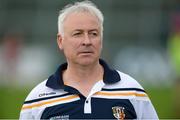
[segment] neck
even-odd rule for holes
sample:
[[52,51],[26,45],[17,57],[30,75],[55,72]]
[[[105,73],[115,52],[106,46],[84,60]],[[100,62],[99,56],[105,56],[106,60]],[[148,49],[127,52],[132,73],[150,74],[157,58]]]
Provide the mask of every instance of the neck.
[[95,78],[99,76],[101,72],[102,73],[103,72],[103,68],[102,67],[99,63],[99,60],[98,62],[87,66],[83,66],[77,65],[68,64],[67,71],[66,69],[67,76],[72,76],[73,78],[77,78],[78,81],[85,79],[86,79],[86,83],[87,81],[87,80],[91,78]]
[[95,83],[98,81],[103,79],[103,75],[104,71],[103,67],[100,65],[99,60],[96,64],[88,66],[73,66],[70,64],[69,63],[66,71],[64,71],[63,76],[63,80],[66,85],[71,86],[77,89],[85,96],[87,96]]

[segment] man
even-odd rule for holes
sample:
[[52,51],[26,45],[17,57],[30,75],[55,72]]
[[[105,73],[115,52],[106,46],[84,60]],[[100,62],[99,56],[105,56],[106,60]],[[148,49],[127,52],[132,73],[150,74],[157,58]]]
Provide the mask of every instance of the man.
[[22,108],[20,119],[158,119],[156,112],[147,95],[141,86],[131,77],[119,71],[111,69],[104,60],[100,59],[101,49],[102,51],[103,27],[103,16],[101,12],[94,4],[89,1],[85,1],[81,2],[76,2],[75,4],[66,6],[60,13],[58,21],[58,29],[57,42],[60,49],[65,55],[67,62],[61,65],[54,74],[50,76],[47,80],[41,83],[33,89],[26,99]]

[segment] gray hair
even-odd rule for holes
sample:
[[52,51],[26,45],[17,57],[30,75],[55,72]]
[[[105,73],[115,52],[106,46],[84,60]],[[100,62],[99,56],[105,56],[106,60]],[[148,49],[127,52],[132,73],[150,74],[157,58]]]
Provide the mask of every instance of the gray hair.
[[69,4],[64,7],[59,13],[58,22],[58,32],[62,34],[63,36],[64,34],[64,21],[67,16],[72,13],[77,12],[87,12],[91,13],[91,14],[96,16],[100,24],[101,32],[101,37],[103,34],[103,24],[104,18],[102,12],[97,8],[95,4],[90,1],[86,1],[88,0],[80,2],[76,2],[73,4]]

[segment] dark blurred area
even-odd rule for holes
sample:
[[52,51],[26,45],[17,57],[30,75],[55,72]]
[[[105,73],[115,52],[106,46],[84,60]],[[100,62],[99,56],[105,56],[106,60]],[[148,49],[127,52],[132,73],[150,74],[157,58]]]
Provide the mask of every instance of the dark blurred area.
[[[149,93],[153,103],[157,109],[160,118],[180,118],[180,102],[177,101],[180,90],[180,0],[92,0],[104,14],[104,46],[102,56],[107,62],[117,69],[121,71],[129,74],[142,84],[143,86]],[[18,118],[20,108],[26,96],[33,87],[40,82],[46,79],[54,72],[58,65],[65,61],[63,55],[59,50],[56,43],[57,27],[57,18],[60,9],[67,4],[76,1],[74,0],[0,0],[0,92],[1,96],[0,105],[0,118]],[[4,105],[8,104],[8,99],[14,99],[19,98],[18,102],[7,107]],[[20,94],[13,98],[7,97],[15,91]],[[7,113],[9,108],[14,114]]]

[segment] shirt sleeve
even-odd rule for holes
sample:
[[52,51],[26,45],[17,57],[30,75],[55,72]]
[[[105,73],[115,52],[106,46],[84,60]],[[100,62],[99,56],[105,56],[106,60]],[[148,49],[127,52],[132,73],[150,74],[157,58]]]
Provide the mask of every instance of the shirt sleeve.
[[142,118],[145,119],[147,118],[148,120],[148,118],[153,119],[158,119],[157,113],[156,112],[151,102],[149,101],[145,102],[144,101],[144,106]]
[[22,120],[30,119],[33,120],[41,119],[41,116],[45,108],[46,107],[36,107],[38,108],[34,107],[36,108],[26,109],[22,109],[20,113],[19,119]]
[[138,99],[131,100],[131,101],[135,109],[137,115],[137,119],[150,119],[157,120],[159,119],[157,114],[154,108],[154,107],[151,102],[149,98],[147,97],[148,98]]
[[39,96],[40,92],[45,91],[46,87],[45,88],[46,81],[43,81],[43,82],[39,84],[34,88],[33,89],[28,95],[26,98],[24,103],[20,112],[19,119],[21,120],[32,119],[30,120],[36,119],[40,119],[41,117],[41,115],[43,111],[46,108],[42,106],[37,106],[35,105],[39,102],[35,100],[39,99]]
[[19,118],[19,120],[31,119],[35,119],[33,115],[31,110],[21,110]]

